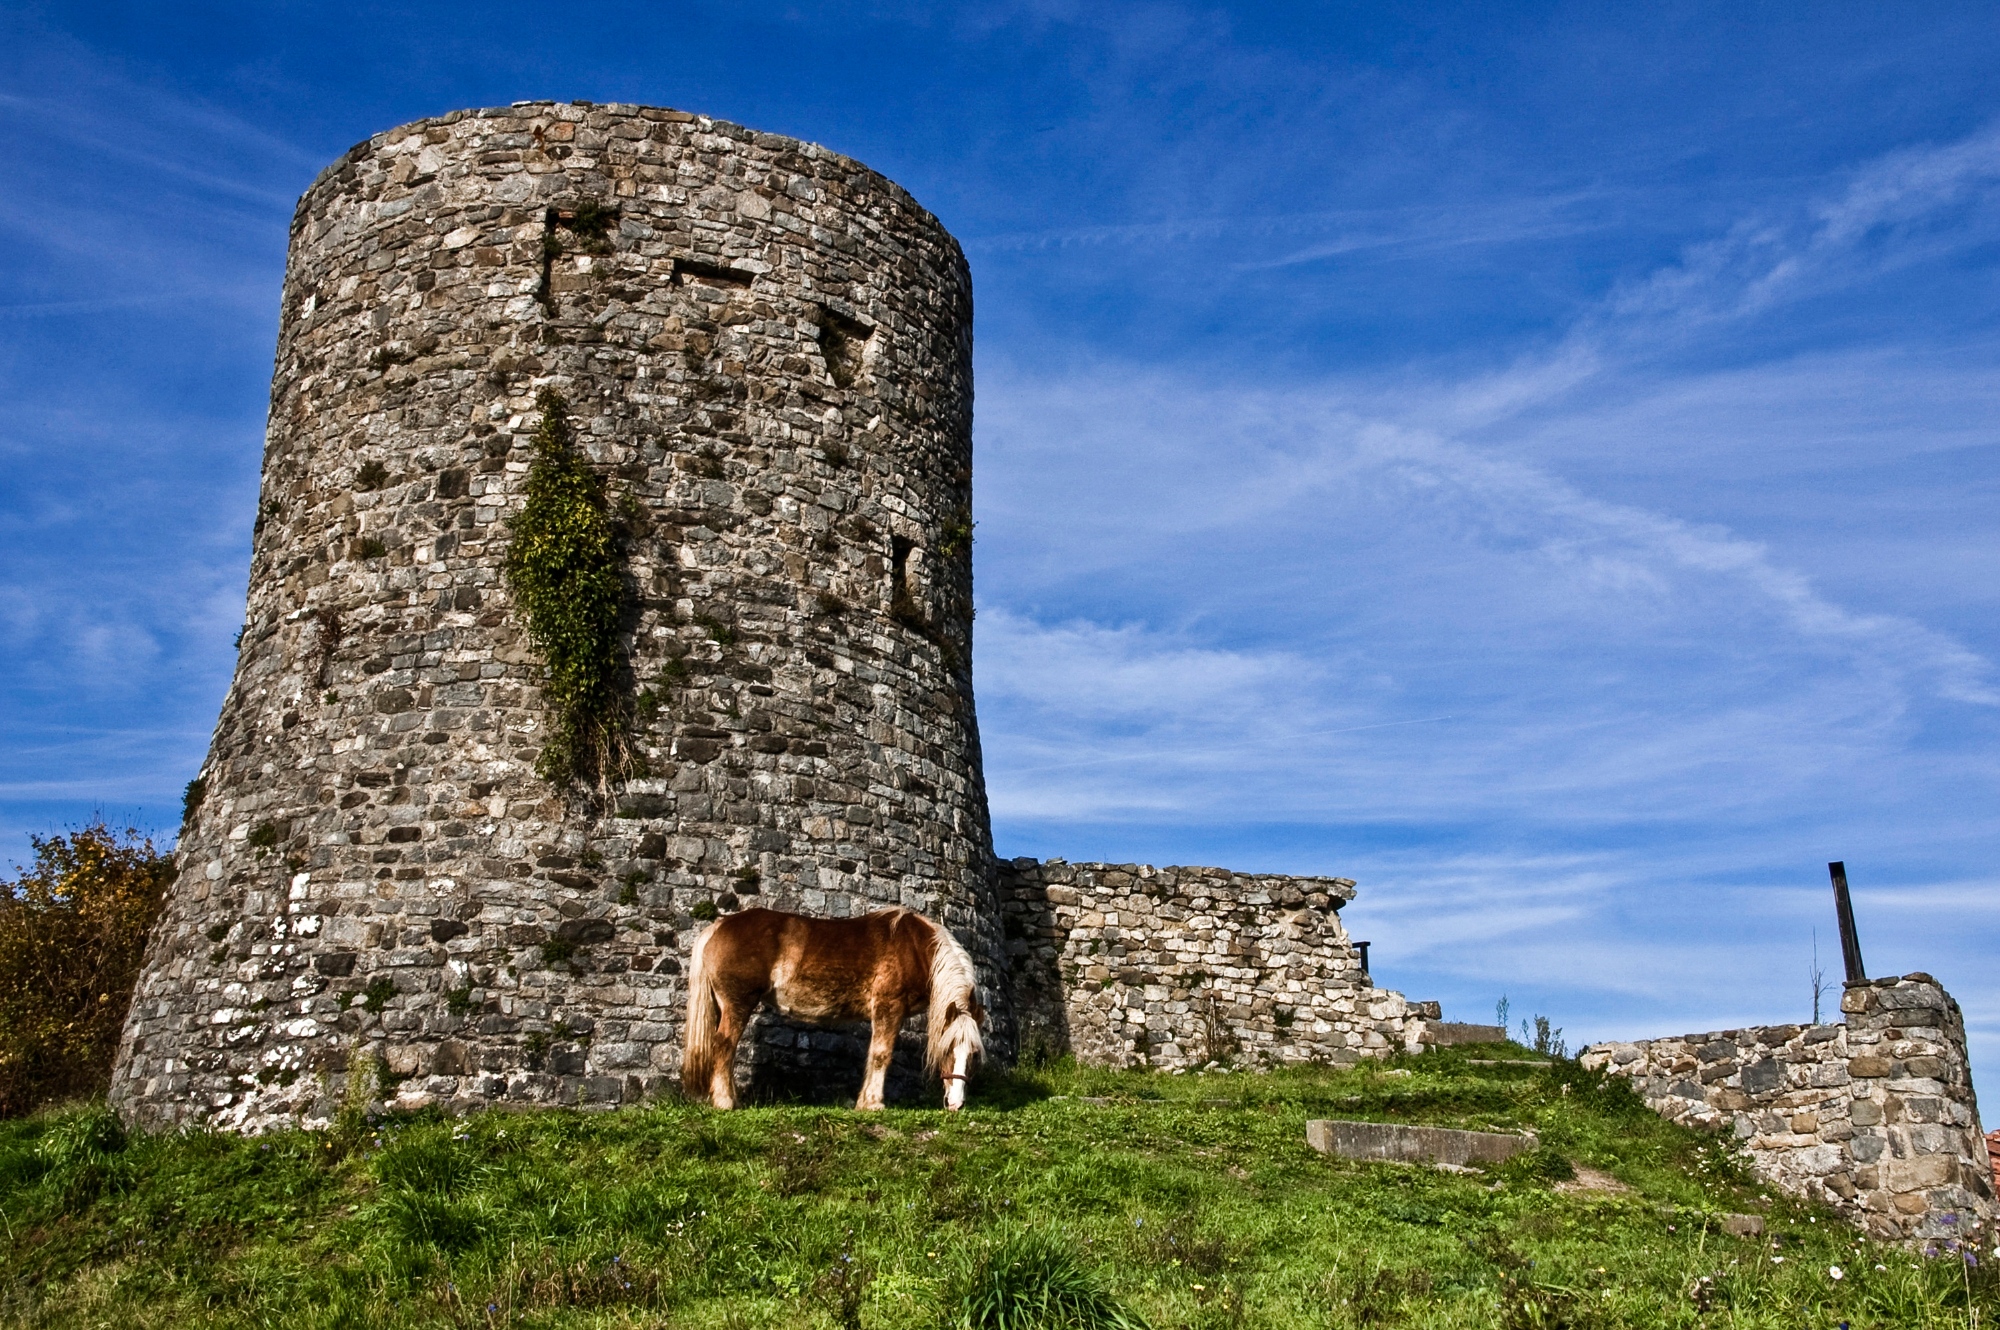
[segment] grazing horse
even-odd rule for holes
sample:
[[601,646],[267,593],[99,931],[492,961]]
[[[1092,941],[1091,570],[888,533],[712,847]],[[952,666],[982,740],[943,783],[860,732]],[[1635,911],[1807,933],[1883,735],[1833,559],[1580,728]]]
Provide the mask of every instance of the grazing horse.
[[716,1108],[736,1106],[733,1064],[737,1045],[757,1005],[768,996],[781,1014],[819,1024],[868,1020],[873,1028],[858,1110],[883,1109],[884,1084],[898,1029],[910,1011],[928,1007],[928,1069],[943,1076],[948,1110],[961,1109],[973,1060],[983,1052],[984,1007],[974,997],[974,968],[968,953],[944,928],[922,915],[898,908],[847,918],[817,918],[754,908],[724,917],[697,940],[692,955],[681,1089],[692,1097],[707,1092]]

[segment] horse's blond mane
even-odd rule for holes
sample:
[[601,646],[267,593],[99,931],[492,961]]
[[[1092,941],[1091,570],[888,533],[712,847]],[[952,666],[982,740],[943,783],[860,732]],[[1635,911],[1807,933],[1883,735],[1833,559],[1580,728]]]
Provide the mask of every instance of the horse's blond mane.
[[955,1039],[969,1042],[974,1056],[983,1053],[983,1039],[977,1020],[972,1016],[976,975],[971,957],[944,926],[912,911],[911,916],[928,924],[934,937],[928,1017],[926,1070],[937,1071],[944,1057],[948,1041]]

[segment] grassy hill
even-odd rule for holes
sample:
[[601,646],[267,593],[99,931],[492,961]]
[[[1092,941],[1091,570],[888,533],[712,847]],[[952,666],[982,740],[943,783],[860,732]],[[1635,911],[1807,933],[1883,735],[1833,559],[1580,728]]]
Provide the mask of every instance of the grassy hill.
[[[1774,1198],[1748,1182],[1722,1144],[1657,1120],[1625,1089],[1566,1064],[1481,1065],[1521,1049],[1443,1051],[1345,1071],[1170,1076],[1057,1067],[989,1078],[965,1114],[778,1106],[722,1114],[682,1103],[600,1114],[553,1111],[373,1120],[351,1113],[337,1131],[245,1139],[213,1134],[128,1136],[96,1105],[0,1124],[0,1229],[5,1271],[0,1320],[20,1326],[715,1326],[925,1327],[966,1323],[968,1310],[993,1325],[1605,1327],[1971,1327],[2000,1319],[2000,1281],[1951,1254],[1931,1261],[1865,1242],[1824,1213]],[[1315,1116],[1538,1130],[1544,1147],[1483,1175],[1342,1162],[1309,1151],[1303,1128]],[[1762,1214],[1769,1231],[1756,1240],[1726,1236],[1719,1222],[1730,1211]],[[1039,1299],[1072,1308],[1072,1321],[992,1318]]]

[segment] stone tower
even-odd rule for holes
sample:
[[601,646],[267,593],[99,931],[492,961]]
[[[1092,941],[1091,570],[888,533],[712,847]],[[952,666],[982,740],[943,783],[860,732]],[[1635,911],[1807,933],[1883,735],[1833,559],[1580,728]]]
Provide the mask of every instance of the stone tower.
[[[292,229],[247,607],[238,663],[180,842],[178,880],[137,987],[114,1076],[113,1102],[150,1124],[206,1119],[243,1129],[326,1116],[364,1073],[377,1096],[404,1103],[619,1102],[664,1089],[679,1062],[684,959],[704,920],[754,902],[834,915],[901,903],[945,920],[981,961],[1002,1052],[1010,1038],[970,669],[971,291],[960,247],[902,188],[850,160],[815,146],[672,110],[535,102],[420,121],[362,142],[324,172],[299,202]],[[618,631],[633,764],[559,788],[535,774],[552,722],[539,658],[503,568],[548,390],[560,392],[580,451],[617,515],[626,612]],[[755,1055],[779,1071],[834,1056],[841,1040],[769,1025]]]

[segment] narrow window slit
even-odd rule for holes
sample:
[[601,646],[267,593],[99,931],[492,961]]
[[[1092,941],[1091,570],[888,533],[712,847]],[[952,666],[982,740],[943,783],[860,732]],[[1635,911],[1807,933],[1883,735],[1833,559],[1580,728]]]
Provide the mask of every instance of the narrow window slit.
[[921,607],[910,586],[909,561],[914,548],[913,542],[903,537],[894,536],[891,543],[892,563],[892,587],[891,616],[908,626],[921,630],[926,624]]

